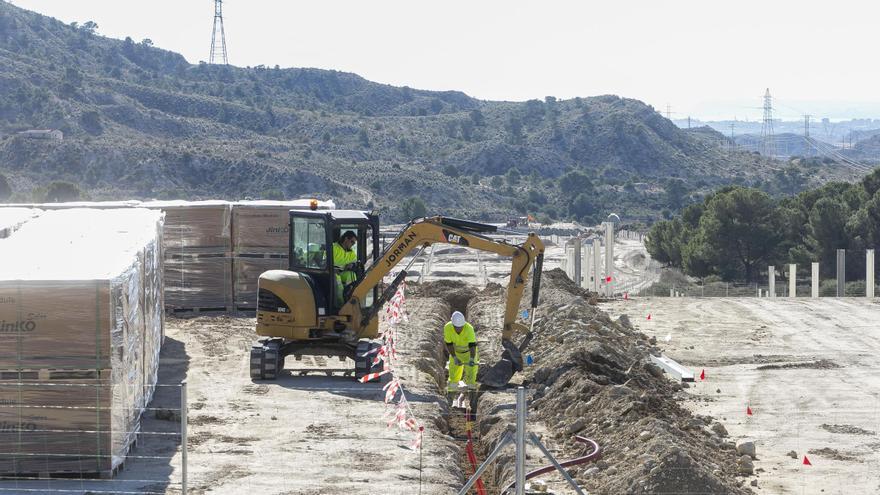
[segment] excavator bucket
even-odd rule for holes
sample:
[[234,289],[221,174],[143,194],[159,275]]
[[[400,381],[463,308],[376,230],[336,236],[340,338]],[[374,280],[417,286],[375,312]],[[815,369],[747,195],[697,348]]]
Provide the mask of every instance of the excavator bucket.
[[480,369],[477,380],[482,386],[493,388],[505,388],[515,372],[522,371],[523,367],[522,351],[509,340],[503,340],[502,345],[504,349],[501,360],[490,367]]

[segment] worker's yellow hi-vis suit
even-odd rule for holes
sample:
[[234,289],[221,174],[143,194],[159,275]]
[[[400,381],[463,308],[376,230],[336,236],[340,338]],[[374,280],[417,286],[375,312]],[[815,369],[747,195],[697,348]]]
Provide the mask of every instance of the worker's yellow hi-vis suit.
[[444,340],[446,344],[451,344],[455,352],[454,354],[462,364],[456,365],[453,355],[450,354],[448,368],[449,373],[448,382],[448,389],[453,390],[457,389],[463,374],[465,383],[469,386],[475,386],[477,377],[479,356],[476,350],[473,360],[475,364],[472,366],[467,365],[471,360],[470,349],[470,344],[476,344],[475,332],[473,326],[466,322],[460,333],[457,333],[452,323],[448,322],[444,327]]
[[[347,265],[357,261],[357,252],[353,249],[346,251],[338,242],[334,242],[332,246],[333,252],[333,263],[335,268],[339,270],[343,269]],[[356,274],[352,271],[342,271],[336,273],[336,305],[340,307],[343,303],[343,294],[344,286],[356,280]]]

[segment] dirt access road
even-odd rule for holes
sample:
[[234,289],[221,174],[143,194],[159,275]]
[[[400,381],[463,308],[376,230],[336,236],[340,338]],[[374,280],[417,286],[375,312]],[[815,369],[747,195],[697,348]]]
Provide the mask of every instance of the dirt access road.
[[[880,304],[863,299],[647,298],[615,302],[602,305],[611,315],[628,314],[639,329],[656,339],[667,355],[690,367],[697,375],[705,368],[706,381],[687,389],[691,396],[687,405],[696,413],[712,415],[722,421],[734,438],[755,439],[757,446],[758,487],[766,494],[835,494],[878,493],[880,487]],[[808,456],[813,466],[803,466],[803,455]],[[753,416],[747,416],[746,407],[752,408]]]

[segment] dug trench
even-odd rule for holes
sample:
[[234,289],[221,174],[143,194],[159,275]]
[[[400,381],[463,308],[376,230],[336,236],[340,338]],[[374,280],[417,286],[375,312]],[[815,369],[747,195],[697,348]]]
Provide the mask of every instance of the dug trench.
[[[514,377],[509,390],[481,392],[476,409],[477,456],[482,462],[515,422],[513,385],[526,386],[529,406],[528,429],[536,434],[560,462],[588,454],[590,449],[572,439],[576,434],[594,439],[603,449],[600,460],[569,468],[569,472],[586,492],[597,494],[681,494],[688,493],[753,494],[742,474],[751,470],[751,459],[737,454],[735,443],[729,438],[723,425],[711,417],[694,415],[679,404],[686,398],[681,386],[667,378],[660,369],[649,363],[648,354],[657,350],[650,338],[635,330],[626,316],[613,321],[595,306],[595,295],[575,286],[559,269],[545,272],[532,343],[525,353],[533,358],[533,364]],[[493,363],[501,356],[500,330],[505,302],[504,289],[491,283],[486,289],[472,294],[467,303],[468,320],[477,328],[482,363]],[[514,480],[514,450],[508,446],[483,477],[496,494]],[[560,475],[544,475],[543,480],[555,493],[574,493]],[[549,464],[537,449],[527,449],[526,472]]]

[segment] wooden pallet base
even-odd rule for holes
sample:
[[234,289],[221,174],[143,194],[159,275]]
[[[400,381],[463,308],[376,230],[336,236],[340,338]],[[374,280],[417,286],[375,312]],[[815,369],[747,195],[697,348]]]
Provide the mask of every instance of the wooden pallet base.
[[13,473],[0,473],[0,480],[34,480],[57,479],[102,479],[106,480],[114,478],[120,472],[124,471],[124,463],[118,464],[118,466],[111,470],[92,472],[58,471],[60,472],[48,471]]
[[5,381],[36,380],[42,381],[63,380],[97,380],[103,378],[110,378],[111,370],[81,369],[10,369],[0,370],[0,382]]
[[174,315],[188,314],[225,313],[234,312],[235,310],[234,306],[219,306],[217,307],[209,307],[187,308],[166,308],[167,312]]

